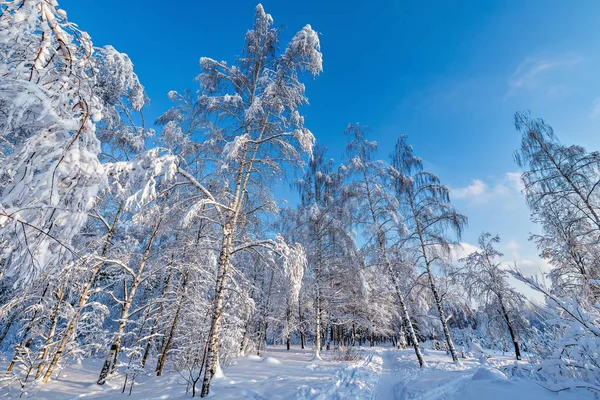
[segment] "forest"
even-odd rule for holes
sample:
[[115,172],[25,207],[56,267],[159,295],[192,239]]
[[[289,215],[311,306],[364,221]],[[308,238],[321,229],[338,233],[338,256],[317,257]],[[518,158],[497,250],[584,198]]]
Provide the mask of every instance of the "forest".
[[[226,398],[394,398],[376,392],[386,385],[377,377],[390,361],[389,385],[396,398],[414,398],[393,379],[399,356],[412,375],[444,370],[447,375],[464,370],[470,380],[484,373],[516,385],[516,394],[526,385],[542,398],[598,398],[600,391],[600,153],[561,140],[548,123],[525,110],[514,110],[514,132],[521,140],[513,155],[532,221],[541,229],[529,239],[552,268],[546,276],[529,276],[515,263],[509,266],[499,248],[502,239],[494,232],[482,232],[475,251],[456,257],[469,212],[454,207],[451,190],[414,151],[409,136],[399,134],[385,159],[367,123],[349,123],[338,139],[345,142],[342,155],[328,150],[304,121],[310,105],[305,83],[318,86],[323,64],[319,34],[308,24],[282,42],[282,30],[260,4],[248,16],[247,34],[238,41],[242,47],[225,62],[202,56],[194,88],[167,93],[171,104],[155,122],[143,118],[149,99],[128,55],[109,45],[100,48],[53,0],[0,0],[0,350],[0,393],[8,397],[71,398],[59,391],[68,368],[89,367],[93,378],[82,391],[110,398],[117,395],[151,397],[142,387],[153,387],[153,396],[164,389],[163,374],[179,381],[166,398],[206,397]],[[256,395],[245,392],[242,384],[226,397],[223,379],[240,364],[263,360],[262,368],[275,368],[294,351],[306,358],[306,374],[338,367],[327,379],[338,379],[335,391],[292,382],[295,392]],[[466,374],[451,386],[428,398],[445,398],[466,388]],[[538,293],[542,301],[533,301],[515,286],[516,281]],[[279,185],[298,196],[281,203]]]

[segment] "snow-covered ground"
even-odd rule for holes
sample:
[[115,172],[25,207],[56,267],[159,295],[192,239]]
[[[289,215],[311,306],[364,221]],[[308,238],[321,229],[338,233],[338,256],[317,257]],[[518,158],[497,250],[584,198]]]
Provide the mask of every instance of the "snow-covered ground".
[[[462,361],[462,365],[454,365],[444,352],[428,350],[426,356],[427,368],[419,370],[412,350],[398,350],[391,348],[363,348],[359,362],[333,361],[326,351],[322,360],[314,361],[310,350],[295,349],[288,351],[279,347],[269,347],[263,357],[251,356],[235,360],[232,366],[224,370],[224,376],[214,380],[210,397],[216,399],[304,399],[309,400],[344,399],[449,399],[484,400],[551,399],[568,400],[593,398],[592,393],[585,391],[552,393],[533,382],[519,379],[509,379],[496,368],[513,362],[508,356],[494,356],[485,366],[473,358]],[[101,360],[86,360],[82,364],[69,366],[62,371],[58,379],[46,385],[34,386],[22,397],[49,400],[117,398],[122,397],[133,399],[177,399],[190,398],[192,394],[186,394],[186,381],[175,371],[170,371],[161,377],[147,376],[139,377],[130,397],[122,394],[123,376],[113,376],[105,386],[98,386],[95,382],[101,366]],[[20,392],[13,387],[12,391],[3,390],[0,395],[17,398]]]

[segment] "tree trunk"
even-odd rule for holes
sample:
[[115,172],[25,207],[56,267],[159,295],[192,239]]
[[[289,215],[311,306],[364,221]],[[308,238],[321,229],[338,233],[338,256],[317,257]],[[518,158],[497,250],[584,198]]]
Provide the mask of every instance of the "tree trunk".
[[[33,315],[23,334],[23,335],[19,343],[15,348],[15,353],[13,358],[7,369],[8,372],[12,371],[17,361],[19,356],[22,352],[23,345],[25,342],[25,347],[28,348],[26,341],[31,330],[39,313],[39,308],[35,310]],[[41,305],[44,299],[50,285],[47,284],[41,295],[38,305]]]
[[129,291],[126,298],[124,298],[122,313],[117,331],[109,352],[99,376],[97,384],[102,385],[106,382],[108,374],[113,372],[116,365],[124,332],[129,316],[129,312],[133,302],[137,289],[141,283],[145,265],[148,259],[151,248],[160,226],[161,221],[159,218],[154,227],[145,250],[141,261]]
[[[88,300],[88,294],[94,283],[98,273],[103,265],[101,261],[93,267],[89,278],[80,295],[74,314],[68,324],[62,337],[62,338],[43,378],[43,383],[47,383],[49,380],[60,359],[69,340],[74,332],[83,309],[86,305]],[[109,230],[101,255],[105,257],[109,246],[116,229],[119,218],[123,208],[123,204],[121,203],[118,209],[111,227]]]
[[[430,287],[435,301],[446,342],[452,358],[453,362],[460,363],[458,355],[451,338],[441,299],[436,287],[431,269],[431,262],[429,261],[421,228],[417,220],[416,226],[423,258],[425,263]],[[413,206],[411,200],[411,208]]]
[[17,315],[16,311],[11,317],[6,324],[2,333],[0,336],[0,345],[6,337],[10,329],[10,328],[16,319]]
[[427,270],[429,279],[430,287],[432,291],[442,326],[446,342],[447,345],[453,360],[456,363],[460,362],[459,358],[451,337],[440,297],[435,284],[433,280],[433,276],[429,265],[427,262]]
[[223,243],[220,258],[218,275],[213,303],[211,326],[209,333],[205,370],[201,392],[201,397],[207,396],[209,392],[211,380],[217,369],[219,361],[221,319],[223,311],[223,299],[225,284],[227,277],[228,269],[233,237],[232,225],[229,221],[224,228]]
[[300,341],[301,339],[301,349],[305,349],[305,341],[304,320],[304,316],[302,312],[301,302],[301,298],[299,295],[298,299],[299,319]]
[[291,345],[291,340],[290,335],[291,337],[290,327],[292,310],[289,303],[289,299],[287,302],[286,313],[286,323],[287,327],[286,338],[286,347],[289,352]]
[[158,319],[163,310],[163,306],[168,289],[171,277],[171,272],[169,272],[166,279],[163,287],[163,291],[162,295],[161,302],[158,309],[155,314],[156,316],[153,320],[152,329],[151,327],[150,336],[147,342],[141,362],[141,367],[144,368],[148,358],[150,351],[154,335],[155,335],[158,323]]
[[517,360],[521,360],[521,354],[518,341],[509,318],[508,313],[503,303],[501,296],[498,296],[499,298],[502,313],[508,328],[514,348],[515,352],[515,356]]
[[263,336],[266,342],[267,326],[267,322],[269,310],[269,306],[271,294],[274,275],[274,271],[272,271],[269,283],[266,302],[264,307],[262,319],[259,325],[259,336],[257,344],[257,356],[260,356],[263,340]]
[[183,305],[185,299],[186,291],[186,287],[188,279],[189,273],[189,268],[185,273],[183,278],[182,289],[182,293],[178,303],[176,311],[170,330],[168,338],[162,351],[158,359],[156,375],[161,377],[164,366],[168,351],[169,351],[175,332],[182,305]]
[[[53,341],[54,336],[56,329],[59,317],[60,310],[65,293],[65,287],[62,287],[56,295],[56,305],[51,318],[51,324],[44,346],[40,359],[40,362],[37,367],[35,378],[37,380],[42,374],[46,359],[47,359],[50,347]],[[66,287],[66,281],[64,285]]]
[[322,332],[321,323],[321,314],[320,295],[320,291],[318,282],[316,286],[315,303],[315,323],[314,344],[315,348],[314,351],[314,359],[321,359],[320,353],[321,347],[321,336]]

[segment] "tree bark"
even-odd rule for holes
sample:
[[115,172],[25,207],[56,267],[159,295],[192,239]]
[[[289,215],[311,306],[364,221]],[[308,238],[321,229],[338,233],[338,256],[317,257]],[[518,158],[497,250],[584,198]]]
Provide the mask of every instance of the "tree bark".
[[2,333],[0,336],[0,345],[6,337],[12,325],[16,319],[17,315],[16,311],[10,318],[6,324]]
[[201,392],[201,397],[208,396],[211,381],[217,369],[219,361],[219,354],[221,321],[223,310],[223,296],[228,270],[233,237],[233,231],[232,222],[227,222],[224,228],[223,243],[220,258],[218,275],[213,303],[211,326],[209,333],[205,370]]
[[265,304],[261,321],[259,325],[259,335],[257,343],[257,356],[260,356],[263,342],[263,337],[266,338],[267,322],[269,310],[269,306],[271,295],[273,281],[274,275],[274,271],[272,271],[269,283],[266,302]]
[[[43,377],[43,384],[48,382],[64,351],[69,340],[74,332],[83,309],[89,300],[88,295],[96,279],[98,273],[103,265],[101,261],[92,268],[91,274],[78,300],[74,315],[71,318],[67,326],[55,353]],[[119,218],[123,208],[123,204],[121,203],[118,209],[111,227],[109,230],[101,255],[105,257],[109,246],[116,229]]]
[[117,331],[109,352],[99,376],[97,384],[102,385],[106,382],[106,378],[110,372],[114,371],[119,353],[122,339],[129,315],[130,309],[137,290],[142,280],[142,275],[154,240],[158,232],[161,222],[160,218],[155,224],[147,245],[144,251],[141,261],[126,298],[124,298],[123,303],[122,313]]
[[304,320],[304,316],[302,312],[301,301],[301,296],[299,296],[298,299],[299,320],[300,339],[301,341],[301,349],[305,349],[305,334],[304,327],[305,329]]
[[454,362],[459,362],[458,354],[452,341],[447,322],[440,297],[435,284],[434,285],[433,277],[428,261],[427,264],[427,269],[430,285],[434,298],[439,315],[440,320],[444,334],[447,346],[450,353]]
[[427,253],[425,240],[423,236],[423,231],[419,222],[412,197],[410,197],[410,204],[413,215],[415,219],[415,224],[418,236],[423,259],[425,263],[429,282],[439,316],[448,349],[450,352],[453,362],[460,363],[458,355],[452,340],[443,308],[441,298],[437,290],[431,268],[431,262]]
[[165,300],[166,294],[168,290],[171,277],[171,272],[169,272],[166,279],[163,287],[163,291],[161,301],[159,305],[158,309],[155,314],[156,315],[153,321],[152,327],[150,332],[150,336],[147,342],[141,362],[141,367],[144,368],[148,358],[152,344],[153,338],[156,332],[158,323],[158,319],[162,312]]
[[[42,374],[46,359],[47,359],[50,347],[53,341],[54,336],[56,329],[58,321],[60,310],[65,293],[65,287],[62,287],[56,295],[56,305],[51,318],[51,324],[44,346],[42,353],[40,357],[40,362],[37,367],[35,378],[37,380]],[[66,287],[66,281],[64,285]]]
[[185,273],[183,278],[182,287],[182,293],[178,303],[176,311],[169,333],[168,338],[160,355],[158,359],[156,375],[161,377],[167,355],[174,337],[175,332],[181,309],[185,299],[186,291],[186,287],[188,280],[189,272],[189,268]]
[[516,335],[514,331],[507,311],[505,307],[501,296],[498,296],[499,298],[502,313],[508,328],[514,348],[515,354],[515,356],[517,360],[521,360],[521,354],[518,341]]
[[[19,356],[22,352],[23,345],[25,342],[25,348],[28,348],[26,341],[31,330],[39,313],[39,309],[36,309],[28,325],[27,326],[19,343],[15,348],[15,353],[13,358],[7,369],[8,372],[12,371],[17,361]],[[41,295],[38,305],[41,305],[49,288],[50,284],[47,284]]]

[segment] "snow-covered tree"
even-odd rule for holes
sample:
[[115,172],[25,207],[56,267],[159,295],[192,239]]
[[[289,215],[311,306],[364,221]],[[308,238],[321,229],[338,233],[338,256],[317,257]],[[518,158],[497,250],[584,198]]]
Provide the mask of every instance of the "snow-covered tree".
[[599,277],[600,260],[597,248],[597,244],[600,237],[600,194],[598,190],[600,179],[600,153],[596,152],[589,153],[579,145],[566,146],[560,143],[552,128],[542,120],[532,118],[528,113],[516,113],[515,118],[516,128],[522,136],[521,147],[514,155],[519,166],[523,168],[522,178],[527,202],[531,210],[533,220],[542,226],[543,234],[533,236],[543,257],[548,259],[554,269],[551,275],[556,293],[594,296],[598,296],[598,290],[588,282]]
[[493,236],[489,233],[483,233],[478,239],[479,250],[458,261],[464,263],[465,268],[459,271],[456,275],[464,285],[470,298],[478,303],[487,314],[489,319],[488,324],[504,327],[500,331],[508,331],[514,350],[516,359],[521,360],[519,331],[526,327],[520,314],[525,307],[526,298],[514,289],[508,281],[509,274],[507,270],[502,267],[500,259],[503,255],[493,247],[500,241],[499,236]]
[[355,221],[363,230],[367,241],[364,250],[368,255],[371,265],[382,266],[388,275],[396,294],[404,326],[409,336],[420,366],[424,367],[425,363],[413,325],[404,293],[390,259],[388,247],[391,237],[402,222],[402,218],[399,212],[398,203],[392,190],[387,186],[386,181],[387,172],[385,164],[379,160],[373,160],[373,155],[376,150],[377,143],[366,140],[366,128],[356,124],[349,125],[345,133],[348,137],[346,150],[348,161],[344,166],[345,172],[351,179],[349,195],[353,198],[355,213]]
[[[273,180],[280,171],[282,162],[299,162],[303,152],[311,153],[314,138],[311,132],[304,127],[304,119],[299,112],[299,107],[307,102],[299,76],[305,73],[316,75],[323,69],[318,36],[308,24],[298,32],[282,52],[277,51],[279,30],[273,27],[273,19],[258,5],[253,27],[246,35],[245,45],[241,55],[233,65],[203,57],[200,62],[202,72],[198,78],[201,88],[199,103],[206,112],[213,126],[207,133],[211,142],[221,149],[219,165],[215,166],[216,171],[223,174],[223,180],[226,184],[223,199],[219,202],[209,198],[218,209],[218,217],[223,230],[213,305],[205,372],[201,396],[206,396],[209,392],[211,379],[218,367],[223,307],[223,298],[230,267],[231,259],[236,250],[239,231],[248,215],[248,198],[260,194],[264,185]],[[254,204],[260,212],[265,204]],[[247,243],[242,247],[247,248],[251,245]]]
[[78,256],[71,242],[83,226],[97,194],[106,184],[106,175],[98,157],[102,146],[96,135],[98,123],[105,117],[104,126],[110,126],[102,137],[112,141],[118,136],[113,128],[115,103],[126,97],[138,111],[144,103],[143,91],[126,56],[109,47],[95,50],[88,34],[67,20],[66,14],[56,3],[42,0],[20,1],[5,1],[0,2],[0,74],[3,78],[0,85],[0,234],[4,274],[22,283],[31,282],[45,270],[55,268]]
[[435,265],[443,265],[453,243],[451,234],[455,233],[458,237],[467,221],[466,217],[455,210],[450,203],[448,188],[442,184],[437,176],[429,172],[423,170],[422,160],[414,155],[412,147],[406,141],[406,136],[400,136],[391,157],[393,167],[390,171],[392,181],[394,185],[397,198],[404,217],[404,226],[407,231],[401,239],[402,246],[413,255],[414,263],[425,270],[428,281],[436,306],[448,349],[454,361],[459,362],[458,354],[452,341],[448,325],[448,319],[451,315],[447,317],[443,305],[443,292],[439,291],[434,272]]

